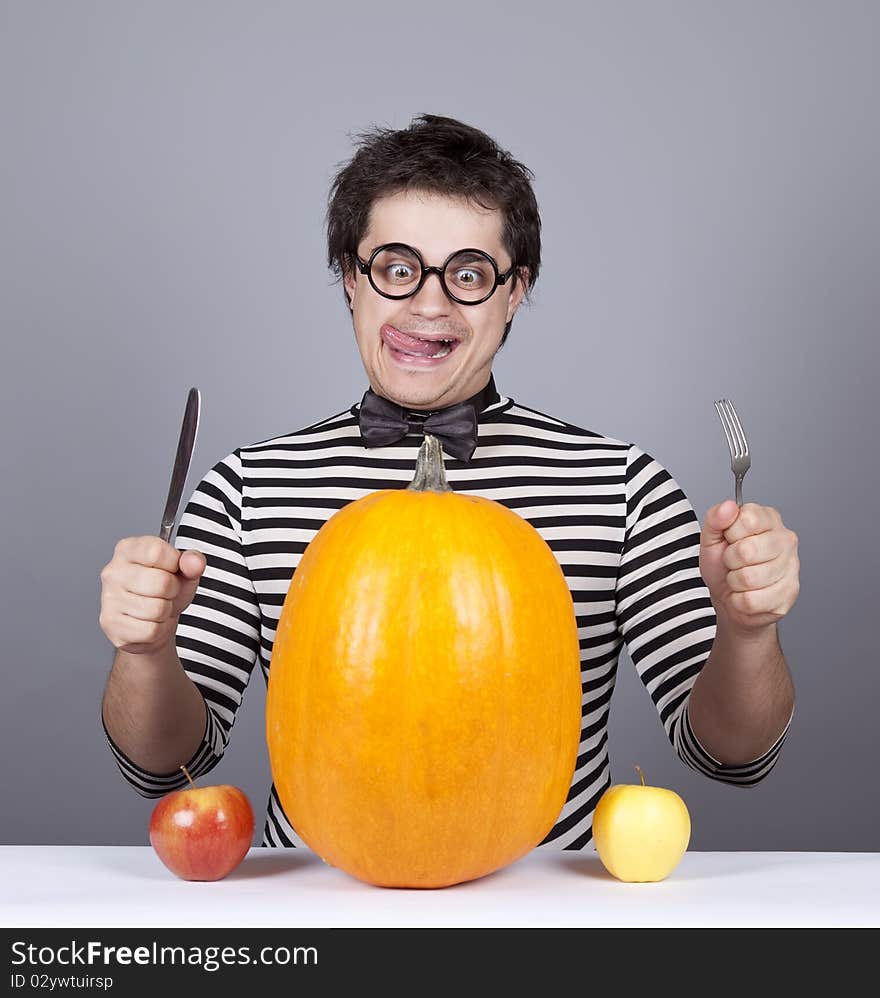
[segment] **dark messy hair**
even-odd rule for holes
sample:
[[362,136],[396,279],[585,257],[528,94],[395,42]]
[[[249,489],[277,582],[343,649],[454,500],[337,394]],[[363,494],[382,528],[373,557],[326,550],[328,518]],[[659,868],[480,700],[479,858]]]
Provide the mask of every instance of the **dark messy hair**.
[[[535,175],[481,130],[448,117],[426,114],[415,117],[408,127],[398,130],[376,126],[356,136],[357,152],[337,173],[331,186],[326,217],[328,262],[339,282],[352,267],[358,246],[369,225],[370,212],[374,202],[381,197],[412,190],[462,198],[484,208],[500,210],[503,217],[502,242],[517,270],[514,280],[523,278],[519,268],[528,268],[527,295],[536,282],[540,265],[540,217],[531,182]],[[501,344],[507,339],[512,322],[507,322]]]

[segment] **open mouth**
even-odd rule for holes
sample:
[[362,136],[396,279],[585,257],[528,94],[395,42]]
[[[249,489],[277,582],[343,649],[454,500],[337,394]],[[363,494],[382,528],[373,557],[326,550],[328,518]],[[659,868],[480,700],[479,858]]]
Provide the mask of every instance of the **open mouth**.
[[427,365],[438,363],[452,354],[461,342],[457,338],[425,337],[404,332],[388,324],[383,324],[380,331],[383,342],[389,349],[393,357],[401,363]]

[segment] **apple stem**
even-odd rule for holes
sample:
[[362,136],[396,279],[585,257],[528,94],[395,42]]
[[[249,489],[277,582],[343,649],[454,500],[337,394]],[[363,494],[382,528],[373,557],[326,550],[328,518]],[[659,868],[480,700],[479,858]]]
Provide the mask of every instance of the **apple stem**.
[[641,785],[645,787],[645,779],[643,773],[641,769],[638,765],[635,765],[635,769],[638,771],[641,781]]
[[185,766],[181,765],[180,769],[184,772],[191,785],[194,787],[194,783],[190,775]]

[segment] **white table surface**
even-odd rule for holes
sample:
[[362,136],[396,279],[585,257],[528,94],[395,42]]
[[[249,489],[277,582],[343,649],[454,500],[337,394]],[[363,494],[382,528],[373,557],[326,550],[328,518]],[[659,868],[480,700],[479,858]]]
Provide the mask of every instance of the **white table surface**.
[[252,848],[240,866],[222,881],[190,882],[178,879],[164,867],[150,846],[0,846],[0,923],[4,927],[230,927],[253,926],[292,927],[593,927],[880,926],[880,853],[750,852],[688,852],[665,882],[625,884],[606,872],[594,850],[570,853],[537,849],[511,866],[475,881],[438,890],[387,889],[367,885],[328,865],[311,851]]

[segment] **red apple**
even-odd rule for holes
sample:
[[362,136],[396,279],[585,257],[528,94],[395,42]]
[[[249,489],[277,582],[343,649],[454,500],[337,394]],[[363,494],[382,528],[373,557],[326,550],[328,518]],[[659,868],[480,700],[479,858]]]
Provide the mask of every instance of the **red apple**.
[[190,781],[190,787],[169,793],[160,800],[152,812],[149,829],[150,842],[160,859],[169,870],[182,879],[196,881],[215,881],[223,878],[240,864],[251,846],[255,826],[253,811],[248,798],[239,788],[229,785],[196,787],[185,768],[181,766]]

